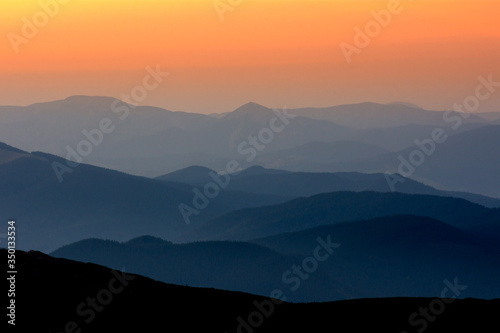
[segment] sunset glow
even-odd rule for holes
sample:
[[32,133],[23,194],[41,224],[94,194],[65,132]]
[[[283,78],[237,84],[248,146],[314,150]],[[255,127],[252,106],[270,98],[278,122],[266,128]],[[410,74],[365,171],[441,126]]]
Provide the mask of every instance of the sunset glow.
[[[158,65],[171,73],[167,84],[153,93],[146,103],[171,109],[198,112],[225,112],[251,100],[270,106],[322,106],[366,101],[387,102],[403,99],[431,109],[445,109],[473,89],[478,76],[491,74],[500,78],[500,19],[500,1],[452,1],[436,0],[400,1],[401,10],[361,52],[352,56],[352,63],[347,63],[339,45],[343,42],[353,44],[356,26],[362,29],[373,19],[371,12],[385,10],[391,1],[374,0],[366,1],[339,0],[325,1],[245,0],[223,13],[223,21],[216,8],[217,0],[122,1],[102,0],[73,0],[56,8],[46,24],[40,24],[32,38],[23,37],[24,17],[32,23],[37,13],[44,12],[42,3],[51,4],[55,1],[21,1],[1,0],[0,5],[0,56],[0,104],[24,105],[45,100],[61,99],[74,94],[120,96],[121,92],[128,91],[144,74],[144,67]],[[483,111],[493,111],[493,105],[498,105],[498,97],[485,103]],[[13,33],[25,39],[14,47]]]

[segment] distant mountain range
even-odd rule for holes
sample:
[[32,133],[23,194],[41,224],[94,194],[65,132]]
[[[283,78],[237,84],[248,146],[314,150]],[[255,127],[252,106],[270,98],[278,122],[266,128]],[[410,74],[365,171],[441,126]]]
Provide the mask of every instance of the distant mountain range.
[[[481,331],[498,313],[500,262],[500,150],[500,113],[466,114],[448,111],[430,111],[402,101],[388,104],[364,103],[323,108],[273,109],[251,102],[225,114],[201,115],[128,104],[110,97],[73,96],[64,100],[21,107],[0,106],[0,221],[16,220],[16,268],[20,273],[16,282],[19,326],[24,331],[66,332],[175,329],[242,333],[289,331],[315,332],[335,324],[355,332],[376,328],[391,332],[464,330]],[[426,306],[434,313],[436,304],[451,304],[438,320],[416,321],[414,316]]]
[[[406,165],[401,169],[407,172],[413,171],[411,177],[436,187],[461,191],[467,191],[500,198],[500,172],[498,167],[500,163],[500,150],[495,147],[500,141],[500,126],[486,126],[449,137],[444,143],[436,144],[434,152],[429,154],[423,152],[422,148],[415,146],[397,152],[381,155],[375,157],[342,163],[332,166],[331,171],[386,172],[397,172],[401,164]],[[421,165],[410,162],[410,155],[416,151],[421,151],[424,156],[424,160]],[[431,152],[431,145],[427,143],[427,149]],[[419,138],[420,142],[431,137]],[[402,164],[400,156],[407,161]]]
[[[66,244],[88,238],[100,238],[124,241],[146,234],[154,235],[174,241],[193,241],[207,239],[219,239],[236,240],[249,239],[298,229],[266,227],[266,234],[254,233],[260,221],[276,221],[278,217],[284,223],[289,223],[281,211],[288,211],[289,216],[304,216],[304,222],[296,225],[303,229],[318,225],[307,221],[321,215],[322,223],[327,225],[336,215],[324,215],[319,211],[296,212],[299,203],[316,202],[326,205],[344,202],[349,205],[364,205],[364,198],[374,203],[383,198],[391,198],[374,215],[354,208],[352,213],[341,215],[340,220],[353,220],[395,214],[422,214],[449,222],[442,213],[443,209],[436,207],[436,212],[426,213],[439,202],[452,202],[448,207],[456,212],[463,212],[467,209],[475,213],[463,216],[476,219],[481,213],[490,216],[480,229],[498,235],[496,223],[497,213],[484,207],[499,207],[499,200],[467,193],[442,192],[408,179],[399,185],[397,190],[403,193],[432,195],[437,197],[428,197],[429,205],[421,201],[422,209],[411,206],[417,197],[400,196],[396,193],[383,196],[361,192],[366,191],[390,192],[385,174],[336,173],[299,173],[253,167],[244,170],[236,175],[218,175],[222,178],[227,177],[229,185],[198,214],[193,214],[188,225],[179,210],[180,203],[192,206],[196,189],[202,192],[206,184],[214,181],[208,168],[194,167],[166,175],[157,180],[134,176],[111,170],[83,164],[63,174],[63,181],[59,182],[52,163],[68,164],[63,159],[44,153],[30,153],[2,144],[0,150],[0,218],[6,220],[14,218],[23,221],[21,228],[23,236],[18,243],[19,248],[49,251]],[[297,198],[338,191],[356,191],[361,193],[334,194],[327,200],[320,199],[329,195],[301,199]],[[252,233],[247,233],[242,221],[253,222]],[[465,199],[485,206],[474,205],[464,200],[454,200],[445,196]],[[237,210],[256,207],[255,212]]]
[[[228,158],[239,157],[243,162],[248,156],[241,157],[237,147],[251,135],[257,135],[262,128],[270,126],[270,120],[276,116],[271,109],[252,103],[247,104],[220,119],[205,115],[180,112],[173,112],[153,107],[133,106],[112,98],[99,97],[73,96],[61,101],[36,104],[25,107],[0,107],[0,140],[29,151],[42,151],[63,157],[67,155],[66,146],[75,148],[81,140],[86,140],[82,130],[92,131],[99,128],[100,121],[104,118],[111,120],[114,129],[111,133],[105,134],[100,144],[95,147],[84,162],[142,175],[158,175],[200,162],[224,166]],[[349,130],[333,123],[302,117],[297,117],[287,125],[287,130],[283,131],[281,118],[273,126],[282,130],[265,149],[281,149],[288,148],[311,141],[331,141],[341,138],[341,134]]]
[[[446,126],[445,115],[445,111],[440,112],[436,111],[429,111],[415,106],[399,103],[382,104],[372,103],[360,103],[358,104],[342,105],[326,108],[302,108],[293,110],[294,114],[309,117],[314,119],[330,121],[345,126],[353,128],[386,128],[403,126],[411,124],[417,125]],[[482,122],[484,119],[476,115],[472,115],[467,122]]]
[[[86,163],[144,176],[157,176],[193,165],[201,165],[222,171],[229,159],[237,159],[244,168],[256,163],[266,167],[302,171],[337,171],[331,164],[347,162],[353,160],[373,158],[379,155],[404,149],[414,145],[414,140],[429,135],[435,127],[451,128],[456,122],[446,121],[453,117],[442,111],[429,111],[399,103],[393,104],[364,103],[316,109],[308,108],[286,110],[293,118],[280,118],[272,124],[276,131],[271,138],[263,137],[266,144],[256,143],[257,160],[247,161],[253,157],[249,137],[259,138],[259,133],[265,128],[269,129],[277,113],[266,107],[253,103],[248,103],[229,113],[216,117],[207,115],[168,111],[160,108],[130,105],[110,97],[73,96],[64,100],[21,107],[0,106],[0,140],[26,151],[41,151],[66,158],[68,147],[75,149],[80,142],[88,139],[82,132],[98,129],[102,119],[109,119],[112,128],[84,159]],[[452,135],[491,124],[496,117],[471,115],[455,131],[448,131]],[[283,114],[285,110],[276,110]]]
[[[24,273],[18,275],[16,302],[17,317],[16,328],[22,331],[62,332],[66,327],[99,333],[115,331],[154,331],[160,328],[180,328],[189,332],[207,331],[212,332],[245,332],[257,328],[259,332],[295,331],[320,332],[334,324],[338,332],[367,331],[376,327],[386,332],[397,332],[415,330],[426,326],[426,332],[487,331],[496,325],[496,314],[500,305],[500,300],[457,299],[445,306],[445,312],[431,322],[422,319],[418,312],[420,308],[427,309],[438,301],[434,298],[389,298],[367,299],[322,303],[300,304],[280,303],[261,296],[211,289],[196,288],[166,284],[134,274],[118,272],[113,272],[107,267],[61,259],[56,259],[38,252],[27,252],[17,251],[18,269]],[[434,293],[438,297],[446,286],[444,282]],[[415,312],[417,323],[410,324],[409,319]],[[97,310],[87,303],[95,299]],[[21,315],[30,313],[29,320]],[[0,250],[3,257],[7,255],[5,250]],[[449,279],[443,276],[440,280]]]

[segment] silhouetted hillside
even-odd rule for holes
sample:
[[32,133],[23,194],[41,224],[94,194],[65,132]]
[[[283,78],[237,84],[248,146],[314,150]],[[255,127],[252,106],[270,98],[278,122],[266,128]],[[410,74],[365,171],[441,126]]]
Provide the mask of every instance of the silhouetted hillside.
[[492,210],[469,202],[462,199],[424,195],[411,195],[399,193],[355,192],[334,192],[296,199],[283,204],[239,210],[207,222],[193,231],[182,237],[183,240],[195,239],[228,240],[246,240],[300,230],[322,225],[386,216],[406,214],[431,217],[458,227],[470,227],[482,223],[477,219]]
[[[90,237],[108,238],[118,240],[126,240],[147,233],[172,239],[189,230],[196,224],[239,208],[282,202],[282,198],[252,194],[223,192],[200,215],[191,217],[191,224],[187,225],[177,207],[181,203],[192,205],[194,195],[192,186],[174,183],[162,182],[83,164],[75,168],[68,168],[66,161],[48,154],[38,153],[31,154],[10,148],[8,150],[0,149],[0,220],[15,219],[20,220],[18,247],[22,249],[53,250],[62,245]],[[52,166],[55,161],[70,170],[62,174],[62,182],[60,182]]]
[[313,254],[319,243],[318,236],[327,244],[335,243],[331,246],[332,256],[318,263],[318,268],[288,297],[288,301],[328,301],[342,299],[374,297],[419,296],[432,296],[439,287],[443,276],[458,276],[464,284],[476,286],[467,291],[466,296],[484,298],[500,297],[500,289],[497,284],[497,277],[500,272],[500,245],[491,238],[455,228],[430,218],[413,216],[394,216],[358,222],[342,223],[314,228],[294,233],[287,233],[251,242],[273,249],[271,251],[247,243],[229,242],[206,242],[177,245],[150,237],[143,237],[124,243],[99,240],[86,240],[65,246],[53,252],[52,256],[87,262],[91,262],[115,268],[126,267],[130,271],[165,282],[248,292],[263,295],[277,285],[281,285],[287,289],[295,285],[290,276],[283,281],[283,273]]
[[485,236],[493,238],[500,240],[500,209],[496,209],[488,212],[480,217],[479,219],[481,222],[480,224],[474,225],[466,229],[471,231],[476,232]]
[[[388,192],[392,191],[385,174],[365,174],[353,172],[324,173],[296,172],[264,168],[260,166],[255,166],[242,170],[239,174],[230,174],[228,186],[224,189],[264,195],[273,195],[281,197],[295,198],[314,195],[322,193],[342,191],[365,191]],[[404,181],[396,184],[395,188],[398,192],[410,194],[425,194],[460,198],[489,207],[500,207],[500,199],[493,198],[470,193],[462,192],[439,191],[431,187],[410,179],[401,177]],[[189,167],[157,178],[155,179],[186,183],[195,186],[201,187],[215,180],[209,175],[212,170],[201,167]]]
[[[270,249],[253,244],[236,242],[202,242],[179,245],[149,237],[140,237],[125,243],[92,239],[85,240],[65,246],[51,253],[53,256],[103,265],[116,269],[126,266],[128,271],[143,275],[162,282],[199,287],[212,287],[220,289],[248,292],[265,296],[277,286],[288,287],[281,280],[283,273],[295,263],[303,259],[292,255],[282,255]],[[289,296],[290,301],[323,301],[349,298],[348,294],[354,293],[346,286],[341,287],[337,277],[329,276],[320,270],[311,277],[310,281],[301,288]]]
[[[247,323],[250,314],[259,319],[258,311],[267,311],[256,331],[263,332],[287,331],[292,332],[323,332],[326,327],[334,327],[338,332],[368,331],[374,328],[388,332],[414,331],[426,325],[426,332],[488,331],[496,325],[500,300],[489,301],[472,299],[458,300],[445,305],[445,310],[438,316],[432,316],[433,322],[426,321],[410,324],[409,317],[416,312],[419,320],[418,308],[428,308],[437,301],[427,298],[367,299],[327,303],[297,304],[284,303],[271,307],[266,298],[242,293],[169,285],[136,275],[112,271],[106,267],[61,259],[55,259],[38,252],[25,253],[17,251],[17,263],[21,274],[17,275],[16,314],[16,329],[20,332],[63,332],[67,326],[74,330],[78,328],[85,332],[139,332],[173,328],[191,332],[245,332],[238,318]],[[98,311],[88,304],[89,300],[95,299]],[[2,257],[6,256],[6,250],[0,250]],[[264,306],[256,309],[256,303]],[[102,305],[99,298],[107,304]]]
[[500,246],[498,241],[467,231],[461,230],[430,218],[413,216],[379,217],[371,220],[322,226],[302,231],[274,236],[252,241],[259,245],[263,245],[282,253],[291,253],[309,255],[317,242],[317,238],[331,236],[331,241],[342,245],[336,249],[334,256],[320,264],[330,275],[341,277],[342,283],[348,285],[359,293],[352,298],[369,297],[421,296],[431,296],[434,290],[439,290],[442,283],[442,277],[455,277],[468,288],[463,292],[463,297],[500,298],[500,290],[497,277],[500,273]]

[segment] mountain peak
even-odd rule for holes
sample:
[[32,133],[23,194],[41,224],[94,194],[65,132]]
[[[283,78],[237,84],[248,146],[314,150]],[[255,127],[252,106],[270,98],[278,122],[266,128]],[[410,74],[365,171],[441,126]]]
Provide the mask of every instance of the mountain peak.
[[254,108],[254,107],[258,107],[268,109],[268,108],[260,104],[253,102],[249,102],[244,104],[239,108],[249,107]]
[[253,113],[251,114],[266,112],[266,113],[270,111],[270,109],[266,107],[259,104],[253,102],[249,102],[241,106],[232,112],[230,113],[233,114],[242,114]]

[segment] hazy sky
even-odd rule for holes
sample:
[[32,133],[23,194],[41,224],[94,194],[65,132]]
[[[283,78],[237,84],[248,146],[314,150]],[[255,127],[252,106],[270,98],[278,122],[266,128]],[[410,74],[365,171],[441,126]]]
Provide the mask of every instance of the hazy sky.
[[[355,26],[364,30],[367,24],[374,29],[372,11],[388,10],[394,0],[357,1],[353,0],[241,0],[157,0],[66,0],[54,7],[55,0],[0,0],[0,105],[21,105],[64,98],[75,94],[115,96],[119,98],[141,84],[147,68],[158,66],[171,74],[141,103],[192,112],[227,112],[249,101],[277,107],[324,106],[367,101],[382,102],[407,101],[432,109],[446,109],[473,93],[477,83],[477,77],[492,74],[500,82],[500,0],[412,0],[401,0],[399,6],[392,7],[396,13],[390,14],[390,22],[371,33],[369,45],[358,48],[348,63],[340,47],[341,43],[355,46]],[[500,92],[481,104],[481,111],[500,111]],[[47,4],[52,16],[45,14],[43,3]],[[32,23],[38,31],[28,29]]]

